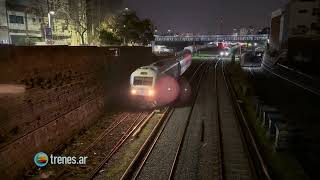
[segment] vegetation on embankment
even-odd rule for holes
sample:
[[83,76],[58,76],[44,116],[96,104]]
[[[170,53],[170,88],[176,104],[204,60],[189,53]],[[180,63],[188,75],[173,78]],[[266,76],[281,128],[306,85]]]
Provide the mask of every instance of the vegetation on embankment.
[[255,94],[254,87],[248,76],[248,74],[243,71],[239,63],[237,62],[235,63],[230,63],[226,65],[226,72],[236,92],[237,97],[241,100],[243,104],[242,109],[250,126],[250,128],[254,135],[260,151],[264,159],[268,166],[272,179],[289,180],[308,179],[302,168],[297,161],[292,155],[289,151],[275,152],[274,147],[274,142],[266,136],[266,132],[259,122],[261,122],[258,118],[255,112],[255,107],[254,100]]

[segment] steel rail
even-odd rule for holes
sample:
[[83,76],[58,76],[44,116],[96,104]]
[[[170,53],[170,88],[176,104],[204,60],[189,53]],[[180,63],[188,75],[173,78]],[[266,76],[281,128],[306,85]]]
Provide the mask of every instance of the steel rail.
[[170,118],[174,111],[174,109],[169,109],[169,107],[166,111],[164,116],[159,121],[153,129],[149,136],[147,138],[143,145],[141,147],[131,163],[130,164],[120,179],[122,180],[127,179],[136,179],[139,175],[144,165],[152,151],[159,138],[163,132]]
[[[225,83],[226,86],[229,94],[232,100],[232,102],[236,115],[238,118],[237,119],[241,121],[240,126],[240,130],[243,129],[242,133],[244,136],[244,132],[246,132],[249,139],[248,139],[250,144],[245,140],[247,147],[247,151],[249,147],[253,147],[253,152],[256,157],[258,165],[260,166],[259,169],[262,173],[264,179],[266,180],[270,180],[272,179],[268,170],[267,165],[262,157],[252,132],[249,126],[246,118],[238,101],[237,100],[234,88],[231,84],[230,79],[226,76],[224,67],[224,63],[222,63],[222,72]],[[256,170],[257,170],[257,167],[251,167]],[[249,68],[251,74],[251,68]],[[251,156],[252,158],[252,153]]]
[[191,107],[190,112],[187,119],[187,122],[184,128],[182,137],[180,139],[178,147],[176,151],[173,163],[172,162],[170,173],[168,178],[169,180],[174,178],[175,172],[176,172],[177,164],[179,160],[179,156],[181,152],[183,144],[184,141],[186,136],[187,130],[189,126],[190,120],[191,122],[191,117],[196,101],[199,94],[199,92],[198,94],[200,88],[201,82],[203,78],[205,73],[210,69],[210,63],[203,71],[200,75],[199,80],[197,84],[196,93],[196,95]]
[[221,151],[219,151],[220,163],[220,175],[219,179],[225,179],[225,171],[223,147],[223,138],[221,122],[220,102],[219,94],[218,81],[218,77],[217,68],[219,64],[219,63],[222,59],[220,57],[219,59],[215,65],[214,70],[215,68],[215,79],[214,77],[216,96],[216,104],[217,118],[216,118],[219,137],[219,145],[218,149]]
[[153,116],[148,116],[148,115],[143,118],[138,122],[138,126],[134,126],[136,122],[140,117],[142,113],[141,113],[138,118],[136,118],[135,122],[131,125],[120,139],[108,154],[101,162],[101,163],[92,170],[89,174],[87,178],[88,179],[93,179],[99,171],[111,158],[120,148],[139,126],[139,124],[143,123],[143,122],[148,120]]
[[305,86],[301,84],[291,80],[279,74],[272,71],[269,66],[268,66],[264,64],[262,65],[264,65],[263,68],[264,69],[266,70],[270,73],[278,77],[295,85],[296,86],[301,88],[305,90],[310,92],[315,95],[320,96],[320,90],[312,88],[313,87],[305,87]]

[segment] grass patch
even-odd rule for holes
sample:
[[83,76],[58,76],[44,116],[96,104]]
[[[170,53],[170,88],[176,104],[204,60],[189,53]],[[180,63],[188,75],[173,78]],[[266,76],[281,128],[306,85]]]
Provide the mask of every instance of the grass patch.
[[260,124],[261,121],[257,118],[255,111],[255,105],[253,101],[255,94],[253,86],[249,79],[248,75],[244,72],[242,70],[239,63],[238,62],[231,64],[231,63],[226,65],[226,71],[233,85],[236,92],[237,97],[243,102],[244,106],[244,113],[249,124],[251,129],[252,129],[260,150],[265,161],[268,165],[271,173],[272,179],[287,180],[309,179],[298,162],[295,158],[289,151],[275,152],[273,148],[274,142],[266,136],[266,132],[264,128]]
[[192,59],[195,60],[203,60],[209,57],[212,57],[214,55],[210,54],[200,53],[196,53],[192,55]]

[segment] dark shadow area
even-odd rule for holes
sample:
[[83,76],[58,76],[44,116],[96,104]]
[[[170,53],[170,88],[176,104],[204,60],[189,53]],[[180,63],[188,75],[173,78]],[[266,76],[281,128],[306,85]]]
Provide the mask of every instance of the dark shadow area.
[[320,116],[319,111],[320,107],[319,103],[320,97],[312,94],[301,88],[296,86],[289,82],[279,78],[269,73],[268,71],[260,69],[261,70],[252,70],[252,81],[257,94],[264,103],[277,108],[284,116],[288,123],[291,130],[290,135],[290,146],[289,151],[295,155],[300,162],[302,166],[310,176],[313,179],[317,179],[318,175],[317,168],[316,168],[320,159],[319,153],[320,151],[320,136],[319,132],[320,122],[319,123]]

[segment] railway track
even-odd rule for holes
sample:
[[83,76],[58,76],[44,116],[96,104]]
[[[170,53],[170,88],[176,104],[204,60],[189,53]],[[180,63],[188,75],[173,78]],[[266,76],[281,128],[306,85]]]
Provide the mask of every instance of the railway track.
[[[194,101],[192,104],[191,108],[187,121],[186,126],[185,124],[184,129],[182,137],[180,138],[178,147],[176,151],[173,163],[172,163],[170,172],[168,180],[169,179],[173,179],[176,171],[180,154],[182,149],[183,143],[185,139],[187,131],[188,128],[191,120],[191,116],[193,109],[194,109],[197,98],[201,83],[206,72],[209,70],[210,66],[208,66],[204,68],[203,72],[200,73],[202,74],[198,74],[198,82],[196,83],[194,83],[197,71],[194,73],[190,80],[190,82],[195,84],[196,88],[195,97]],[[202,66],[198,67],[201,68],[201,67]]]
[[146,116],[137,123],[130,127],[125,133],[122,137],[112,149],[107,156],[104,157],[100,162],[94,169],[90,171],[87,177],[87,179],[92,179],[96,176],[99,171],[110,159],[117,151],[126,141],[138,128],[152,117],[155,112],[154,111],[147,116]]
[[[255,168],[248,150],[248,148],[252,144],[247,144],[241,124],[244,122],[239,121],[237,113],[234,108],[233,102],[236,101],[231,96],[225,74],[223,68],[223,60],[220,64],[219,61],[216,66],[216,81],[217,99],[219,119],[220,137],[221,145],[223,174],[222,179],[258,179],[255,173]],[[245,129],[246,132],[249,129]]]
[[[296,86],[305,90],[306,91],[307,91],[317,96],[320,96],[320,90],[314,87],[309,86],[301,83],[302,82],[299,82],[292,80],[287,77],[284,76],[279,73],[274,72],[269,66],[265,65],[263,67],[264,71],[265,70],[271,74]],[[251,74],[252,72],[251,68],[250,67],[249,70]]]
[[149,113],[142,112],[138,113],[125,113],[118,119],[120,120],[115,121],[105,130],[92,142],[81,150],[77,155],[80,156],[86,156],[90,158],[87,163],[84,167],[80,168],[75,168],[68,165],[64,166],[62,170],[57,173],[56,179],[81,178],[89,178],[86,174],[93,175],[97,172],[103,161],[105,164],[110,158],[131,134],[133,130],[137,128],[139,124],[140,124],[146,120]]
[[[187,142],[194,136],[192,131],[195,121],[193,114],[197,114],[196,111],[202,107],[197,107],[202,80],[206,77],[209,82],[214,82],[206,90],[214,92],[214,99],[216,117],[212,119],[212,124],[215,128],[210,137],[210,141],[214,142],[214,147],[210,150],[214,151],[210,169],[215,172],[208,176],[200,175],[202,177],[217,179],[257,179],[255,168],[252,162],[247,146],[252,146],[252,144],[247,144],[246,138],[243,134],[245,130],[241,129],[236,113],[233,106],[227,81],[223,69],[222,61],[219,60],[201,64],[194,74],[191,75],[192,83],[197,90],[185,123],[181,126],[182,132],[177,132],[174,148],[167,147],[167,153],[165,156],[172,158],[169,160],[163,159],[163,162],[156,160],[152,160],[159,151],[159,144],[163,143],[162,139],[166,136],[166,132],[170,125],[176,109],[172,110],[164,121],[161,127],[155,134],[149,137],[123,175],[121,179],[148,179],[157,177],[157,179],[181,179],[195,177],[199,177],[199,174],[196,176],[187,176],[185,169],[193,167],[185,167],[188,163],[188,146],[191,146]],[[153,164],[153,168],[158,169],[158,175],[145,175],[149,172],[151,164]],[[203,137],[205,128],[202,121],[202,129],[201,141],[209,141]],[[206,98],[202,94],[200,99]],[[212,173],[203,171],[198,173]],[[161,165],[164,162],[165,166]],[[157,161],[159,166],[157,168]]]
[[[234,88],[232,86],[230,80],[226,75],[224,67],[224,63],[222,63],[222,71],[224,82],[225,80],[226,87],[230,95],[233,100],[233,106],[238,119],[240,128],[238,128],[242,131],[243,137],[242,135],[243,142],[246,142],[247,151],[250,155],[252,170],[256,171],[255,172],[256,180],[258,176],[259,178],[260,179],[267,180],[271,180],[271,177],[269,172],[268,167],[261,154],[259,150],[258,145],[255,139],[254,134],[251,130],[248,123],[246,118],[242,110],[241,106],[237,100],[237,99]],[[251,68],[249,68],[250,72],[250,74],[254,72],[251,72]]]
[[[96,168],[89,172],[89,174],[87,177],[87,179],[93,179],[98,173],[101,168],[102,170],[108,160],[110,160],[110,159],[115,152],[119,149],[121,144],[123,144],[126,140],[127,138],[131,136],[135,136],[136,133],[141,130],[141,124],[145,124],[148,119],[151,118],[155,111],[153,113],[148,116],[148,118],[142,122],[142,121],[129,132],[128,133],[125,138],[122,139],[120,143],[118,143],[119,145],[116,145],[114,150],[112,150],[110,154],[104,158],[101,162]],[[173,112],[173,110],[169,108],[166,108],[164,114],[163,118],[161,119],[155,127],[149,138],[151,139],[151,135],[152,137],[156,132],[160,132],[163,130],[158,131],[158,127],[159,129],[161,125],[164,125],[166,124],[169,118],[166,117],[170,116]],[[196,76],[192,76],[191,80],[192,79],[196,78]],[[203,66],[205,64],[203,63],[199,66]],[[144,148],[141,148],[141,152],[142,150]],[[199,67],[198,69],[195,71],[198,71]],[[164,126],[162,126],[163,129]]]
[[[172,110],[164,121],[161,127],[154,135],[150,135],[147,139],[144,145],[140,148],[139,152],[126,170],[121,179],[139,179],[140,174],[145,165],[153,152],[157,143],[159,143],[159,139],[163,134],[170,120],[171,116],[175,110]],[[198,93],[194,93],[195,97],[193,103],[192,101],[191,110],[188,116],[187,122],[184,124],[183,129],[182,136],[178,137],[178,145],[174,153],[174,157],[170,165],[170,171],[167,178],[170,179],[174,176],[181,151],[185,135],[187,131],[189,124],[192,110],[195,105],[196,95],[197,97]],[[204,75],[209,68],[209,66],[202,62],[199,66],[191,76],[190,81],[195,86],[196,92],[199,90],[202,79]]]

